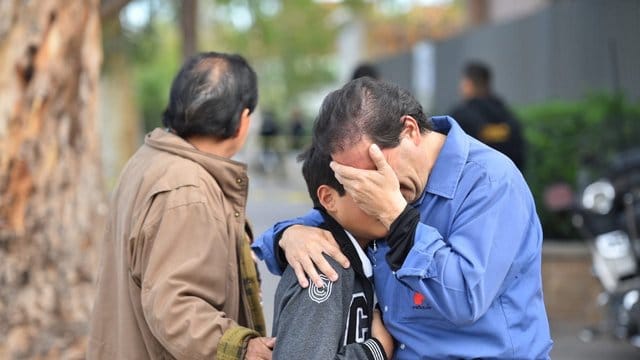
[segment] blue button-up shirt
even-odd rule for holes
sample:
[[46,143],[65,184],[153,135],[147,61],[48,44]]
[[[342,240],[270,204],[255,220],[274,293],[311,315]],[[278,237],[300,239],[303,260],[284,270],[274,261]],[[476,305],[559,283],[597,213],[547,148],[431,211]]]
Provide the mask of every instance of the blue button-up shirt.
[[[421,197],[412,204],[420,213],[413,246],[400,269],[393,273],[384,258],[390,247],[383,241],[379,241],[367,251],[374,265],[374,279],[376,292],[387,328],[397,341],[394,359],[490,358],[511,359],[548,359],[552,343],[543,299],[541,275],[542,231],[530,190],[519,171],[507,157],[465,134],[452,117],[432,117],[435,130],[448,135]],[[273,251],[274,235],[294,224],[316,225],[321,219],[318,212],[312,211],[303,217],[278,223],[259,237],[252,247],[258,256],[265,260],[270,270],[276,274],[280,272]]]

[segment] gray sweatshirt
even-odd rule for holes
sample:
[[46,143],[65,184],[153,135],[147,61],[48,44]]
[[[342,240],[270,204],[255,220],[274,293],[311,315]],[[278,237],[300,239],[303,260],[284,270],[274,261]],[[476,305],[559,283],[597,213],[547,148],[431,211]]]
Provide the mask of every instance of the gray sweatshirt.
[[344,231],[330,216],[323,214],[326,222],[321,226],[331,232],[352,265],[349,269],[345,269],[327,255],[326,257],[338,274],[338,281],[332,282],[321,274],[325,286],[321,289],[312,284],[306,289],[299,286],[292,267],[287,267],[282,276],[276,291],[273,334],[277,339],[272,358],[285,360],[303,359],[307,360],[348,359],[387,360],[380,342],[371,337],[371,325],[374,301],[373,288],[370,280],[364,274],[361,261],[353,244]]

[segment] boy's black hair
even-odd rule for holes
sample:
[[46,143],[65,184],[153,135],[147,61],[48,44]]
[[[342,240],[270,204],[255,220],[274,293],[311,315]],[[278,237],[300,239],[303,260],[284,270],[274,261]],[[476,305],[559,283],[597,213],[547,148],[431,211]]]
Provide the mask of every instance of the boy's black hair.
[[320,150],[312,142],[311,146],[297,157],[298,161],[303,161],[302,170],[303,176],[305,180],[309,194],[313,202],[315,208],[326,210],[321,204],[317,195],[317,189],[322,185],[326,185],[336,190],[340,196],[345,196],[345,189],[337,180],[333,171],[329,165],[332,160],[329,154]]

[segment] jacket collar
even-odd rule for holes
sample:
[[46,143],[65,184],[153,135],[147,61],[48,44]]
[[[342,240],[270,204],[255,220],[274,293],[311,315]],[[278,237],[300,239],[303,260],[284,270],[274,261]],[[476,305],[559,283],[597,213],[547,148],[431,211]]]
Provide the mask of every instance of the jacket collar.
[[227,198],[233,203],[243,208],[245,207],[248,190],[248,184],[247,165],[224,157],[218,156],[200,151],[182,138],[164,129],[157,128],[145,136],[145,144],[158,150],[173,154],[197,163],[205,169],[216,181]]
[[460,127],[454,119],[448,116],[435,116],[430,119],[434,127],[435,131],[447,135],[446,140],[437,158],[434,166],[430,174],[425,190],[421,196],[414,202],[414,206],[420,206],[422,203],[427,192],[428,193],[444,197],[448,199],[452,199],[454,195],[461,177],[464,166],[467,161],[469,153],[469,140],[468,136]]

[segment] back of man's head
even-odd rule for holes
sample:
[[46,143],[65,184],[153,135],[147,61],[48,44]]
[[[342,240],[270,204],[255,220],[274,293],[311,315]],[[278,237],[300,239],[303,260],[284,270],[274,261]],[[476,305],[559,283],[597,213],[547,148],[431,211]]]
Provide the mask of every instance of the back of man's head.
[[313,206],[317,208],[323,208],[317,194],[317,189],[322,185],[326,185],[336,190],[340,196],[345,196],[345,189],[337,180],[333,171],[329,165],[332,160],[330,154],[320,151],[313,143],[307,150],[298,156],[298,161],[303,161],[302,170],[303,176],[305,180],[310,197],[313,202]]
[[477,61],[471,61],[466,64],[463,71],[463,76],[470,81],[473,86],[478,94],[488,94],[491,89],[491,79],[492,75],[489,66],[481,62]]
[[331,154],[345,150],[365,137],[382,148],[393,148],[399,144],[401,133],[404,127],[403,116],[408,115],[416,119],[422,133],[432,128],[420,104],[409,92],[393,84],[367,77],[351,80],[340,89],[332,92],[326,96],[314,124],[314,143],[324,152]]
[[170,93],[169,103],[163,115],[163,125],[171,129],[178,135],[184,138],[194,135],[209,136],[219,139],[227,139],[233,137],[237,132],[242,112],[246,108],[252,113],[257,104],[258,95],[256,74],[242,56],[211,52],[196,55],[186,61],[173,81]]

